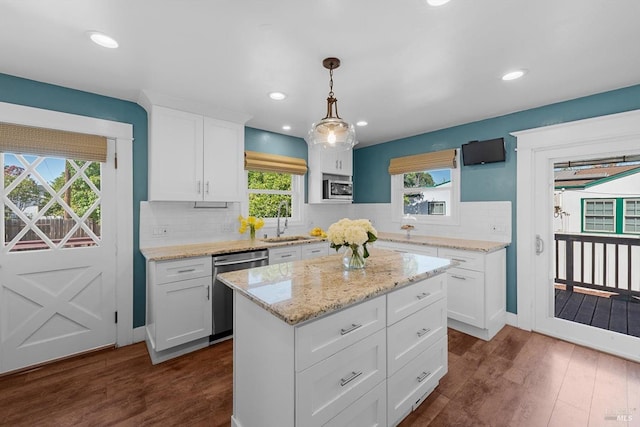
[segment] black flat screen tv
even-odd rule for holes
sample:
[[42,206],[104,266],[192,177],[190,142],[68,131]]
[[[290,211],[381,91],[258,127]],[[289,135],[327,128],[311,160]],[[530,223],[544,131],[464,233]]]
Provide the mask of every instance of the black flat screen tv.
[[506,161],[505,160],[504,138],[497,138],[495,139],[480,141],[472,141],[461,146],[462,152],[463,162],[464,166]]

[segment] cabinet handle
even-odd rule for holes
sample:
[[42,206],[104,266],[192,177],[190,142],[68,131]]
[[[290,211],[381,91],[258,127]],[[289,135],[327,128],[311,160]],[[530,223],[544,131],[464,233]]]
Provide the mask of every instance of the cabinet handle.
[[199,179],[197,182],[197,194],[200,194],[201,192],[201,182]]
[[417,336],[420,337],[421,337],[430,332],[432,330],[429,328],[424,328],[417,332]]
[[464,259],[455,258],[451,258],[454,261],[461,262],[463,263],[468,261]]
[[466,277],[455,275],[451,274],[450,276],[453,278],[460,280],[467,280]]
[[340,384],[342,386],[344,386],[358,377],[362,374],[362,371],[358,372],[353,371],[346,377],[341,379]]
[[209,194],[210,185],[208,180],[206,183],[206,194]]
[[342,171],[342,162],[340,159],[339,164],[340,164],[340,168]]
[[285,254],[281,255],[281,258],[287,258],[292,256],[292,254]]
[[362,327],[362,324],[357,324],[353,323],[350,327],[341,329],[341,335],[345,335],[349,333],[354,331],[359,328]]
[[207,300],[210,300],[210,288],[207,284],[206,288],[207,292],[206,296],[207,294],[206,298],[207,296]]
[[176,273],[181,274],[186,273],[193,272],[197,269],[193,268],[189,268],[191,269],[178,270],[178,272]]
[[429,296],[430,294],[431,293],[426,293],[422,292],[424,293],[419,294],[416,296],[418,300],[421,300]]
[[314,250],[312,250],[311,253],[318,253],[321,251],[318,249]]
[[338,164],[339,164],[338,160],[336,160],[335,169],[339,169]]
[[430,373],[432,372],[422,372],[422,374],[417,377],[417,380],[419,383],[423,381],[432,374]]

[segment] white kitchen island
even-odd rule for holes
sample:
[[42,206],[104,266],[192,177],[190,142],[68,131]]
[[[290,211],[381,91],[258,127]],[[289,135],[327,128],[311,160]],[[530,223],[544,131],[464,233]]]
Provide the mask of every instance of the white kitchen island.
[[450,260],[408,253],[401,253],[373,249],[364,270],[343,271],[340,254],[221,274],[220,279],[234,290],[234,374],[232,427],[353,426],[396,425],[431,393],[447,370],[447,343],[446,270],[453,265]]

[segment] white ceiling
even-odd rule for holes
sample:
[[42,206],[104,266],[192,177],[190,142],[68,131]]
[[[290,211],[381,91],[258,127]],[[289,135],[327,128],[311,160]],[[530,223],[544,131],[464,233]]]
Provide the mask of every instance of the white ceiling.
[[[334,89],[341,117],[349,121],[368,120],[369,126],[357,129],[360,147],[640,83],[640,0],[456,0],[436,9],[423,0],[0,0],[0,72],[136,102],[142,89],[250,116],[247,126],[303,137],[311,124],[325,116],[329,72],[321,64],[323,57],[338,56],[343,63],[334,73]],[[92,44],[84,32],[96,29],[117,38],[121,48],[112,51]],[[504,83],[499,77],[514,68],[526,68],[530,72],[519,80]],[[274,89],[288,94],[286,101],[274,102],[266,95]],[[284,123],[293,126],[288,133],[280,129]]]

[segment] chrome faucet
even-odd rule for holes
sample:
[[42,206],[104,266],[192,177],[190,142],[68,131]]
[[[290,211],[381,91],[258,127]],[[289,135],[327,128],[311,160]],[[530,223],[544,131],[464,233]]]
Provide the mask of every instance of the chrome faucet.
[[[276,237],[280,237],[288,227],[288,218],[290,215],[288,201],[284,200],[283,199],[278,206],[277,217],[277,222]],[[280,223],[282,207],[286,208],[285,209],[285,214],[284,227],[281,231],[280,228]]]

